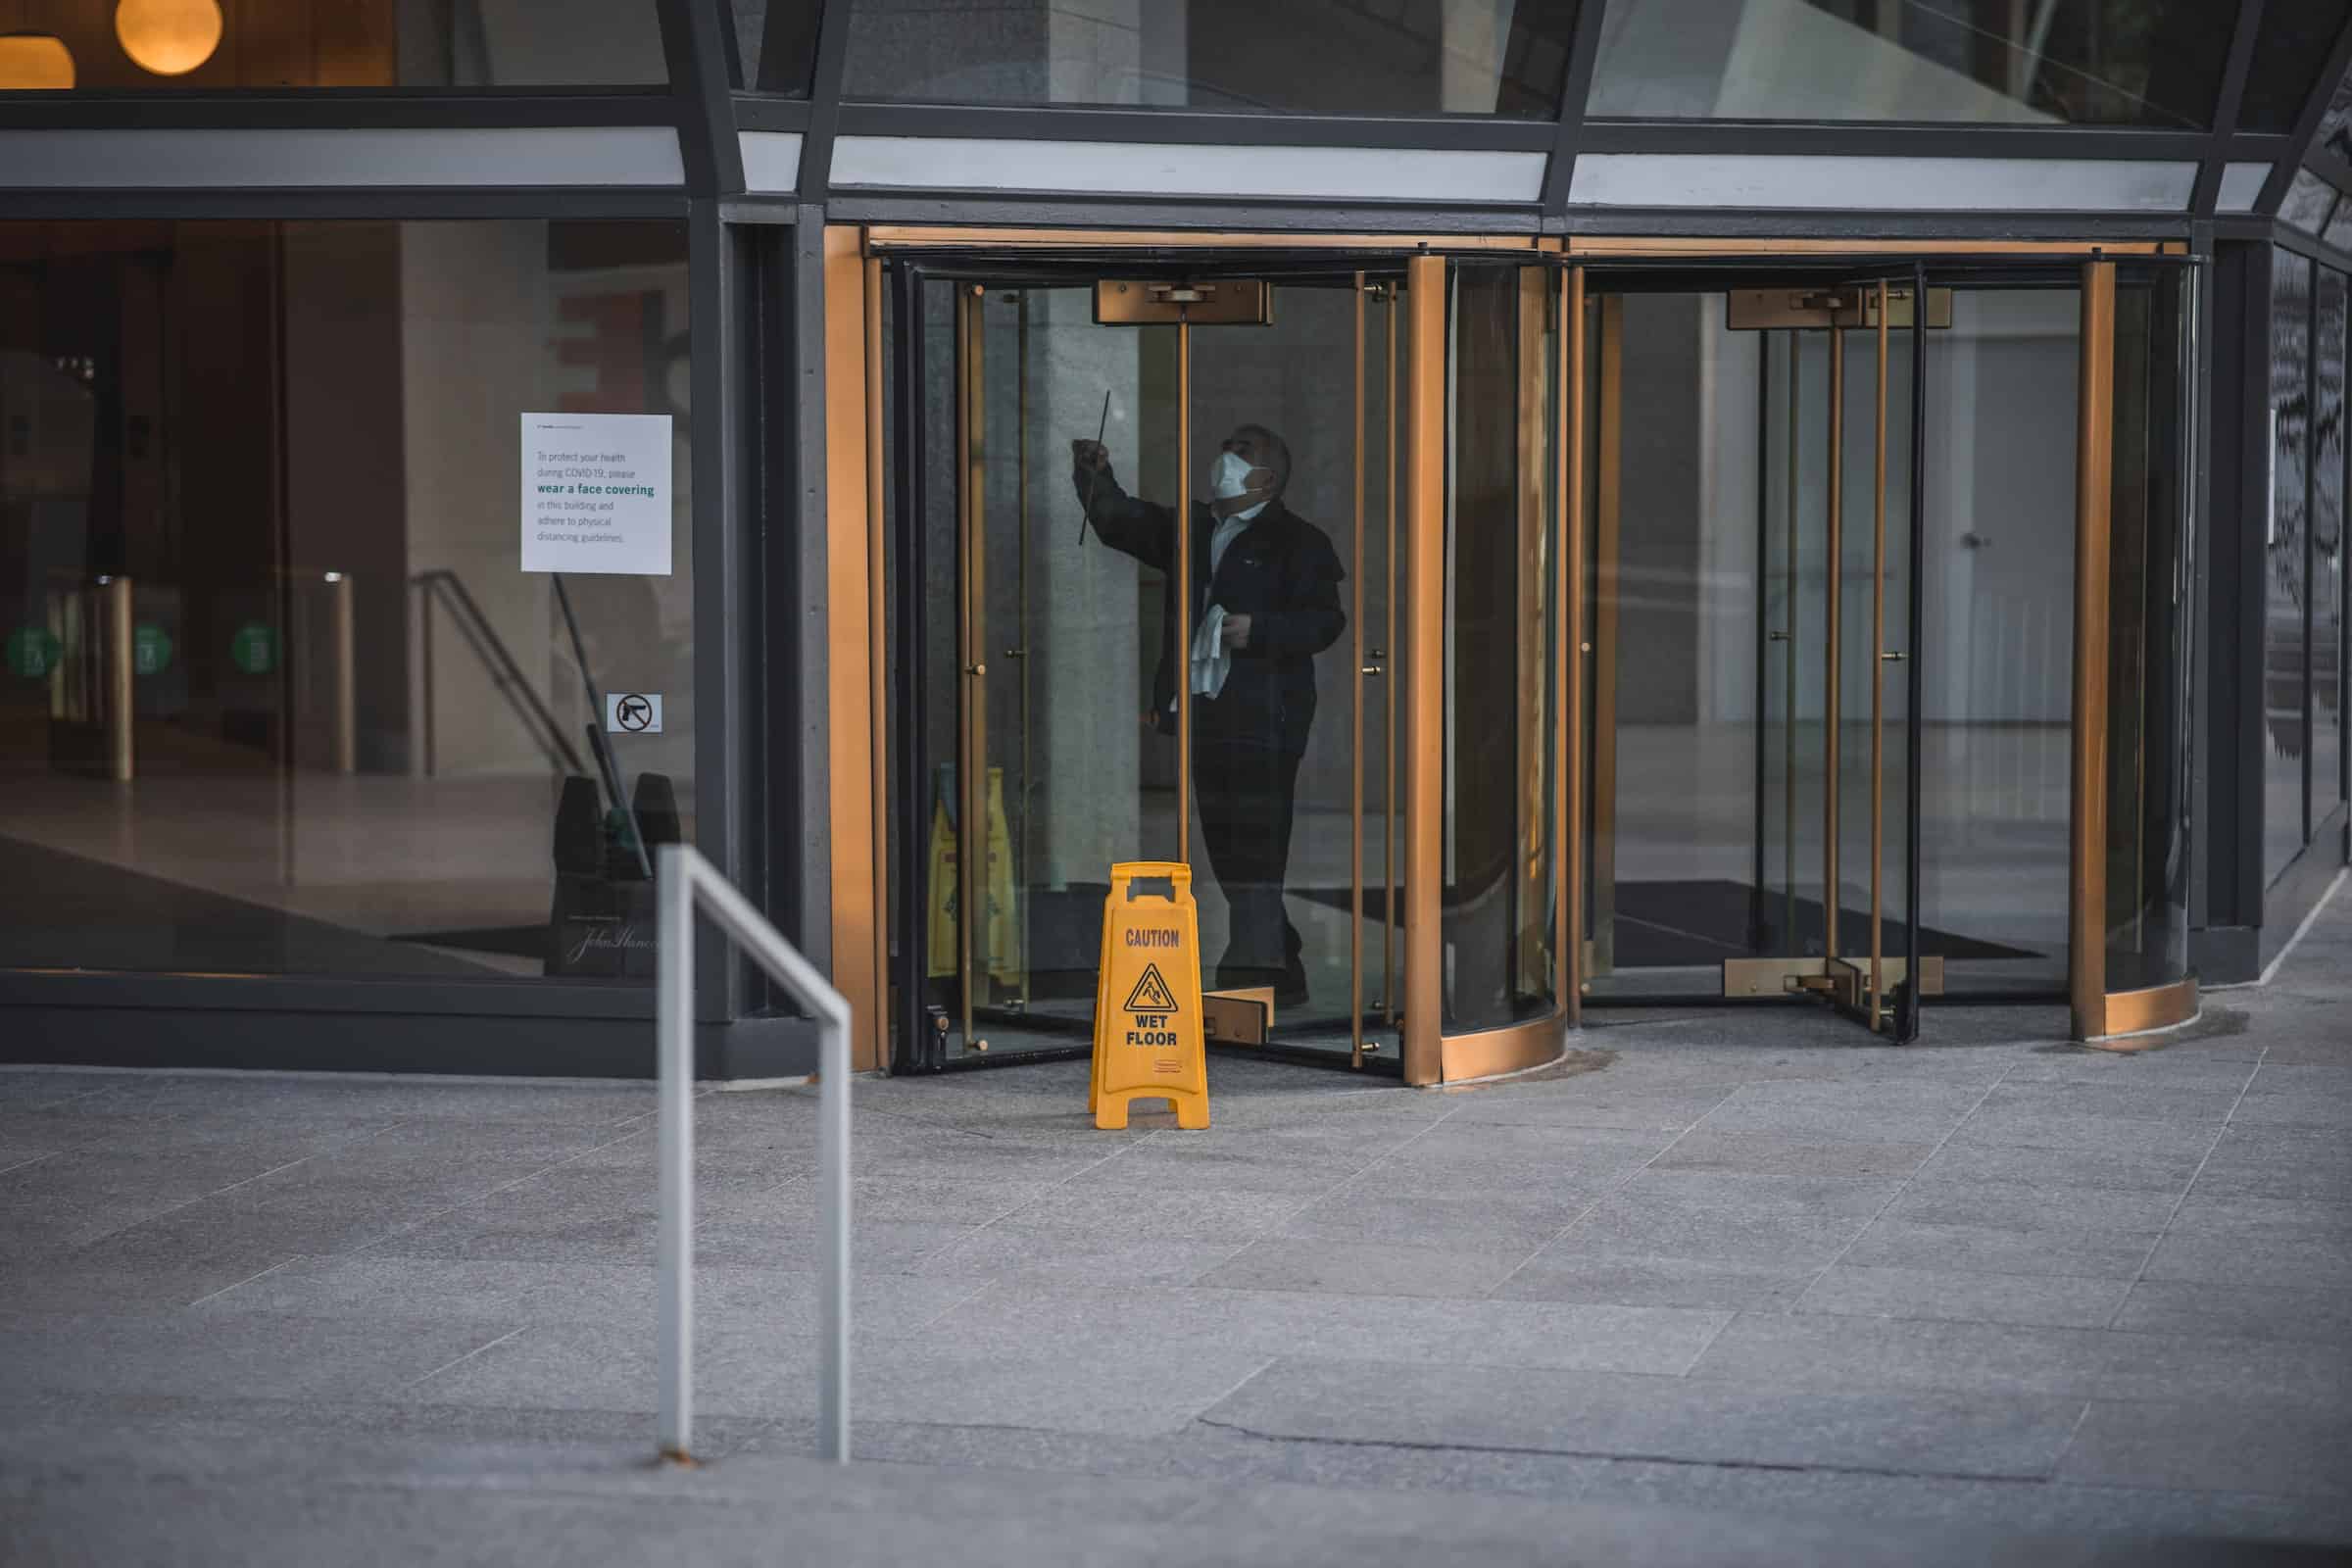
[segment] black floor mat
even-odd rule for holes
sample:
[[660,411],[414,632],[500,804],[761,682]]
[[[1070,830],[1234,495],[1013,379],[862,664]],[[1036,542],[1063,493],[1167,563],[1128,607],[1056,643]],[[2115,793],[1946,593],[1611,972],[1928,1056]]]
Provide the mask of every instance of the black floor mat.
[[[1726,880],[1617,882],[1614,962],[1620,968],[1708,965],[1730,958],[1819,951],[1823,914],[1820,901],[1799,896],[1794,902],[1795,934],[1783,932],[1790,911],[1787,897],[1777,893],[1759,896],[1749,885]],[[1928,927],[1921,930],[1921,952],[1954,960],[2038,957],[2035,953]],[[1850,892],[1838,923],[1840,952],[1868,953],[1871,931],[1866,895]],[[1904,925],[1888,919],[1884,940],[1888,951],[1901,950]]]
[[[1749,885],[1728,880],[1617,882],[1614,961],[1619,968],[1705,966],[1738,957],[1806,952],[1819,946],[1823,910],[1818,897],[1795,900],[1796,938],[1792,942],[1779,929],[1788,918],[1788,902],[1779,894],[1758,897]],[[1962,936],[1931,927],[1922,930],[1922,952],[1954,960],[2041,957],[2042,954]],[[1870,936],[1866,895],[1851,893],[1839,920],[1841,952],[1867,952]],[[1292,887],[1289,895],[1345,912],[1350,906],[1348,888]],[[1365,890],[1364,918],[1376,922],[1385,917],[1384,888],[1369,885]],[[1891,919],[1886,926],[1886,944],[1899,949],[1903,927]]]

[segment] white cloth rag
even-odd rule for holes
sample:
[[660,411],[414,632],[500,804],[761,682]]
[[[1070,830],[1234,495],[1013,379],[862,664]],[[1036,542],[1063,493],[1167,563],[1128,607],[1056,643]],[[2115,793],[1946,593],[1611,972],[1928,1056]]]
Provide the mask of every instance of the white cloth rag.
[[1191,691],[1197,696],[1219,697],[1230,671],[1232,661],[1231,651],[1224,645],[1222,634],[1226,613],[1222,607],[1212,603],[1205,611],[1196,634],[1191,653]]

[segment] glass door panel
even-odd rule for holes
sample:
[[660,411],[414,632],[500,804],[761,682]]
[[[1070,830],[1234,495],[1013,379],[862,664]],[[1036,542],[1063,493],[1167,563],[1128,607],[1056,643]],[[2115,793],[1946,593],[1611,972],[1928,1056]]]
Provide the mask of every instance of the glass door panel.
[[[1191,704],[1194,781],[1192,840],[1206,989],[1272,996],[1271,1045],[1354,1062],[1396,1055],[1390,1020],[1396,974],[1386,967],[1395,799],[1390,746],[1395,635],[1397,367],[1396,279],[1373,272],[1252,273],[1248,281],[1269,291],[1264,320],[1200,320],[1190,328],[1189,460],[1200,525],[1194,553],[1198,625],[1216,617],[1227,656],[1220,669],[1194,657]],[[1204,270],[1188,275],[1193,284],[1242,281]]]
[[[1262,989],[1271,1003],[1272,1039],[1346,1063],[1396,1057],[1396,978],[1395,704],[1385,694],[1394,642],[1399,349],[1392,340],[1396,284],[1354,272],[1252,280],[1188,272],[1180,290],[1279,293],[1280,313],[1245,324],[1218,311],[1129,310],[1113,298],[1122,281],[1051,270],[1001,279],[901,277],[893,294],[893,615],[894,884],[900,918],[896,1060],[903,1071],[1088,1050],[1109,867],[1126,859],[1188,859],[1196,866],[1206,987]],[[1240,624],[1211,661],[1174,651],[1213,611]],[[1270,506],[1216,494],[1232,454]],[[1195,604],[1173,587],[1189,554]],[[1186,775],[1177,733],[1189,724],[1194,763]]]
[[1910,694],[1912,411],[1910,280],[1830,279],[1760,289],[1624,292],[1601,302],[1592,504],[1592,901],[1589,994],[1598,1000],[1819,995],[1884,1025],[1909,951],[1913,702]]

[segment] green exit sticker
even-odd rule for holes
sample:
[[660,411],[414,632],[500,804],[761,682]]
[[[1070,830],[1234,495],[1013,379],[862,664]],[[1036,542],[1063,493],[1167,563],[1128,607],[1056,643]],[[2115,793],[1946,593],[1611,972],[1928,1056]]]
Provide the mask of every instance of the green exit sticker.
[[56,668],[62,654],[62,642],[46,628],[28,626],[20,628],[10,634],[5,643],[5,662],[11,673],[24,678],[44,678]]
[[229,651],[231,660],[237,669],[249,675],[267,675],[275,668],[277,661],[277,635],[273,628],[261,622],[246,622],[233,636]]
[[150,676],[160,673],[170,665],[174,649],[172,639],[163,627],[152,623],[138,623],[133,630],[133,668],[138,676]]

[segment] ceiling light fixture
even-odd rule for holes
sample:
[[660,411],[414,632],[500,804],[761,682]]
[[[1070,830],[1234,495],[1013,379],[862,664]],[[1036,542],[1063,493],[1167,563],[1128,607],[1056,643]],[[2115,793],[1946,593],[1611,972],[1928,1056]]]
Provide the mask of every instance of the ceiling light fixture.
[[115,13],[115,30],[122,47],[134,63],[154,74],[169,76],[182,75],[204,65],[217,50],[223,34],[223,17],[217,0],[122,0]]
[[75,84],[75,68],[70,52],[61,39],[51,35],[28,33],[0,34],[0,90],[49,90],[72,89]]

